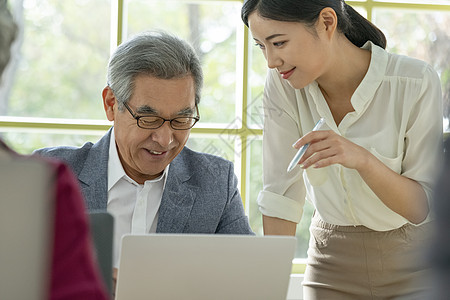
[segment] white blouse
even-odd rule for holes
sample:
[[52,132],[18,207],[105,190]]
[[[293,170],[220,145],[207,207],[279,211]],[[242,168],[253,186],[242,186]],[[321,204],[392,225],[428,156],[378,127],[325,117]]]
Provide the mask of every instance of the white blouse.
[[369,69],[363,80],[352,96],[351,102],[355,111],[347,114],[338,127],[316,81],[302,89],[294,89],[273,70],[269,70],[264,93],[264,107],[265,113],[263,143],[263,188],[258,197],[258,205],[262,214],[292,221],[298,223],[301,219],[305,197],[314,204],[316,211],[325,222],[338,225],[363,225],[374,230],[383,231],[398,228],[409,221],[387,207],[373,192],[362,179],[356,170],[346,168],[341,165],[334,165],[319,169],[311,167],[304,171],[299,167],[288,173],[287,168],[296,151],[291,145],[313,128],[315,123],[322,117],[326,118],[326,123],[321,130],[331,130],[351,141],[369,150],[372,154],[397,173],[417,181],[423,188],[430,202],[434,182],[442,155],[442,97],[439,77],[432,67],[421,61],[407,57],[388,53],[383,49],[367,41],[363,48],[372,51]]

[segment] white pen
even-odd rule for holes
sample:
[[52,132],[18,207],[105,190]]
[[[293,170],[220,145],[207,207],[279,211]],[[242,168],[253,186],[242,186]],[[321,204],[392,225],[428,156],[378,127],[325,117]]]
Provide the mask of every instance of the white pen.
[[[290,163],[287,169],[287,172],[289,172],[297,165],[301,158],[303,156],[310,144],[308,143],[306,144],[300,148]],[[312,130],[312,131],[316,131],[320,129],[325,122],[325,119],[322,117],[316,124]]]

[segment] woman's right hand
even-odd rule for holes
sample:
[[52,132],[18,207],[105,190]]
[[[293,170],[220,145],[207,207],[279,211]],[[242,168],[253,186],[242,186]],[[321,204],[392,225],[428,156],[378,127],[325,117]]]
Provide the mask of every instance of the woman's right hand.
[[331,130],[321,130],[319,131],[312,131],[308,133],[296,142],[293,146],[297,149],[308,143],[310,144],[307,150],[299,162],[300,166],[305,169],[311,166],[315,168],[323,168],[335,164],[339,164],[347,168],[354,169],[361,172],[367,165],[368,158],[373,156],[368,150],[350,141]]

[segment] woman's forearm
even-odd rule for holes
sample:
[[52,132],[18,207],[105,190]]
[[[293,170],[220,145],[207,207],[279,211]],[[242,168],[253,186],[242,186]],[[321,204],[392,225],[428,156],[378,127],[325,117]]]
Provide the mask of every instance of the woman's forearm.
[[370,155],[364,168],[358,170],[360,175],[366,183],[385,205],[411,222],[417,225],[426,219],[429,210],[427,197],[423,188],[419,183],[411,179],[396,173],[386,166],[374,156]]
[[295,236],[297,223],[286,220],[274,217],[271,217],[263,215],[263,223],[264,235],[286,235]]

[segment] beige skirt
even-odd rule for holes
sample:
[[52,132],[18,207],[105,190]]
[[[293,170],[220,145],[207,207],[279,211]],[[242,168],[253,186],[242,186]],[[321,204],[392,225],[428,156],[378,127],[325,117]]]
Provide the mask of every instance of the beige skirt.
[[395,299],[413,300],[418,299],[427,299],[431,288],[429,265],[426,258],[428,247],[432,238],[432,224],[428,223],[418,226],[407,224],[398,229],[383,232],[375,231],[363,226],[339,226],[326,223],[315,214],[311,223],[307,265],[303,287],[305,300],[336,300]]

